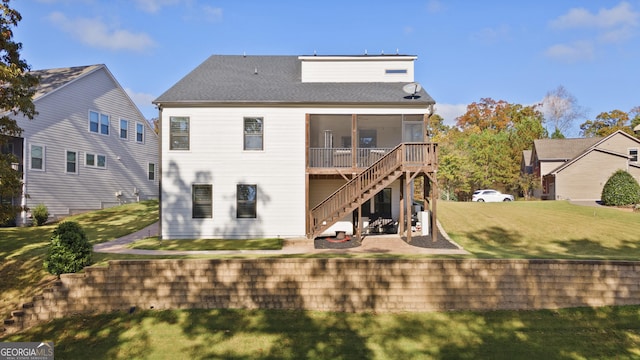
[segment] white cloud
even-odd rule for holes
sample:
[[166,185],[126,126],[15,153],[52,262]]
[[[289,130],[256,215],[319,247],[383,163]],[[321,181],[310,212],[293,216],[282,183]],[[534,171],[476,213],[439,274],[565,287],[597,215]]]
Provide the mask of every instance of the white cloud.
[[427,11],[430,13],[438,13],[444,10],[444,6],[442,5],[441,1],[437,0],[429,0],[427,4]]
[[133,33],[127,30],[115,29],[111,29],[98,18],[81,18],[73,19],[67,18],[62,12],[55,12],[49,15],[49,20],[58,27],[83,43],[92,47],[101,48],[112,50],[131,50],[139,52],[144,51],[155,46],[155,42],[145,33]]
[[138,7],[142,10],[149,13],[155,13],[159,11],[163,7],[180,4],[184,0],[135,0]]
[[208,5],[204,5],[206,6],[203,6],[203,14],[208,21],[215,22],[221,21],[223,16],[223,12],[222,8],[213,7]]
[[595,52],[593,44],[587,41],[579,41],[569,44],[557,44],[550,47],[544,52],[547,57],[569,63],[574,63],[583,60],[590,60],[594,58],[594,52]]
[[472,39],[488,44],[492,44],[504,40],[508,40],[510,36],[510,30],[509,26],[505,25],[500,26],[495,28],[485,28],[476,33],[472,35]]
[[610,9],[601,9],[596,13],[592,13],[583,8],[576,8],[570,9],[568,13],[557,18],[550,23],[551,27],[560,29],[573,28],[601,28],[605,29],[623,26],[637,26],[640,13],[634,11],[629,3],[625,2],[621,2],[616,6]]
[[145,93],[137,93],[133,91],[133,90],[129,88],[125,88],[125,91],[129,96],[136,104],[147,105],[151,105],[152,101],[155,99],[154,95]]
[[434,113],[440,115],[444,120],[444,124],[451,126],[456,124],[456,118],[466,113],[467,109],[467,104],[446,104],[436,103]]

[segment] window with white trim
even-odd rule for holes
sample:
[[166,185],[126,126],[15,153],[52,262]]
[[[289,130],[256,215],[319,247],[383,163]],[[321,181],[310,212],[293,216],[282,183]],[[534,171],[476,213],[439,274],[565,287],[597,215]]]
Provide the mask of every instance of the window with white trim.
[[170,117],[170,142],[169,144],[170,150],[189,150],[189,133],[190,135],[189,117]]
[[92,167],[104,169],[106,168],[106,157],[107,156],[99,154],[87,153],[85,155],[85,166],[88,167]]
[[156,173],[156,164],[154,163],[148,163],[148,180],[153,181],[155,181]]
[[237,186],[237,218],[257,218],[257,185],[239,184]]
[[629,161],[634,162],[638,162],[638,148],[631,148],[628,150],[629,158],[630,158]]
[[71,151],[67,150],[66,153],[66,167],[65,172],[68,173],[78,173],[77,162],[78,155],[77,151]]
[[138,122],[137,124],[136,122],[136,141],[139,143],[144,143],[144,126],[143,124]]
[[128,139],[128,133],[129,121],[125,119],[120,119],[120,132],[119,137],[122,139]]
[[99,133],[105,135],[109,135],[110,120],[108,115],[93,111],[89,111],[89,131],[95,133]]
[[30,149],[30,169],[34,170],[38,170],[45,171],[45,146],[39,145],[31,144]]
[[263,126],[263,117],[244,117],[244,150],[263,150],[263,135],[264,131]]
[[193,184],[192,187],[192,218],[212,218],[213,211],[212,207],[213,203],[212,198],[212,185],[208,184]]

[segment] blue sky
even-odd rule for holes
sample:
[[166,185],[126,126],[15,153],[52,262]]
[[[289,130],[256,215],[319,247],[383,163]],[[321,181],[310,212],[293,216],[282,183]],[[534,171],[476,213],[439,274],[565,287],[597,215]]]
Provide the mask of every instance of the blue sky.
[[[341,55],[395,53],[418,55],[415,70],[416,78],[437,102],[436,110],[449,124],[464,112],[468,104],[486,97],[526,105],[540,102],[548,92],[562,85],[574,96],[585,110],[588,119],[615,109],[627,111],[640,104],[640,0],[614,1],[539,0],[535,1],[479,1],[411,0],[398,1],[366,0],[281,1],[249,0],[13,0],[10,4],[24,16],[15,31],[16,40],[23,43],[22,55],[34,70],[105,63],[147,118],[157,117],[157,111],[150,102],[212,54],[283,55]],[[577,123],[571,135],[578,136]]]

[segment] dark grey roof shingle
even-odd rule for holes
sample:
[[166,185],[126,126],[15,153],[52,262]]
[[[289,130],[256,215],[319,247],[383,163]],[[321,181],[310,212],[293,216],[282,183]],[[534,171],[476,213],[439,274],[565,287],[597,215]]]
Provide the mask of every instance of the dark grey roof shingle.
[[376,103],[425,105],[436,103],[423,89],[418,99],[407,99],[401,87],[406,83],[301,83],[301,62],[297,56],[267,56],[213,55],[157,98],[153,103],[196,102],[216,103],[235,102],[311,103]]

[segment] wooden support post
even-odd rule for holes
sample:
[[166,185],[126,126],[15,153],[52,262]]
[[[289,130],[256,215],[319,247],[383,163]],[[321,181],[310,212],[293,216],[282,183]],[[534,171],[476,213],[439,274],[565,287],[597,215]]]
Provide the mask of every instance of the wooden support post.
[[362,216],[362,205],[361,203],[358,207],[358,223],[356,231],[356,237],[358,242],[361,242],[362,240],[362,229],[364,225],[364,222]]
[[431,185],[431,208],[432,206],[431,213],[431,227],[432,241],[437,243],[439,234],[438,235],[437,218],[437,204],[438,190],[436,174],[433,174],[433,179]]
[[[412,214],[411,207],[413,202],[411,196],[405,196],[406,212],[407,239],[407,243],[411,242],[412,229],[411,225],[412,219]],[[410,183],[412,178],[409,171],[405,171],[405,190],[407,194],[411,188]]]
[[398,234],[402,235],[405,231],[404,212],[403,202],[405,197],[404,194],[404,182],[400,180],[400,190],[399,213],[398,230]]

